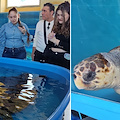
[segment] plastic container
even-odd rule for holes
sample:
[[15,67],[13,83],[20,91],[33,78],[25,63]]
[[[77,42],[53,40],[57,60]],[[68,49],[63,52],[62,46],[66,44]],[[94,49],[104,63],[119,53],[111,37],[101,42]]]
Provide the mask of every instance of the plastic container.
[[[52,78],[59,80],[60,79],[60,82],[64,83],[65,85],[70,86],[70,75],[69,70],[66,69],[58,66],[47,64],[44,63],[44,64],[37,62],[30,61],[24,60],[15,59],[7,58],[0,57],[0,67],[11,68],[17,70],[25,71],[37,74],[45,75]],[[69,88],[68,90],[65,97],[64,98],[61,103],[48,119],[49,120],[62,120],[62,116],[65,109],[69,102],[70,98],[70,93]],[[59,78],[65,78],[64,80]]]

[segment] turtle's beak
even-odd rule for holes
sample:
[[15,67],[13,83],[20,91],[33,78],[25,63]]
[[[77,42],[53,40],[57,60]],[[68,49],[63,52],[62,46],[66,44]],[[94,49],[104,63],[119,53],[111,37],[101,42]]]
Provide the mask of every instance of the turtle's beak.
[[85,87],[82,81],[82,79],[75,74],[73,74],[75,84],[78,89],[84,89]]

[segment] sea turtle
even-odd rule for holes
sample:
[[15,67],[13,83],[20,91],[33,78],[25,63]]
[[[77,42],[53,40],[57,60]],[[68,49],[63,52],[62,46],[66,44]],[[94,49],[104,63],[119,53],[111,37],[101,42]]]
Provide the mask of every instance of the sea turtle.
[[117,47],[111,50],[107,53],[106,52],[102,53],[99,53],[92,56],[82,61],[74,67],[74,80],[75,84],[78,89],[92,90],[96,90],[106,88],[114,88],[115,91],[119,94],[120,94],[120,46]]
[[34,104],[34,99],[36,98],[36,94],[37,94],[36,90],[34,90],[34,85],[31,85],[33,84],[29,82],[32,82],[32,78],[29,77],[29,74],[25,73],[23,74],[21,74],[17,76],[9,76],[3,77],[5,76],[0,76],[0,119],[7,120],[13,120],[12,116],[11,116],[12,114],[20,111],[25,108],[30,104]]

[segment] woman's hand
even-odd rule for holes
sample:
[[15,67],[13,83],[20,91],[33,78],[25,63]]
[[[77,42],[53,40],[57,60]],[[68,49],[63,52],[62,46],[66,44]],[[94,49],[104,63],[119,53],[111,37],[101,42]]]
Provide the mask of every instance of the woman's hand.
[[49,32],[48,39],[49,40],[55,37],[55,33],[52,31],[50,34]]
[[23,25],[22,27],[18,27],[19,29],[22,33],[23,34],[25,35],[26,31],[25,27]]
[[60,41],[61,40],[59,40],[55,38],[55,34],[56,33],[52,32],[50,34],[49,32],[48,39],[48,40],[52,42],[56,45],[58,45]]

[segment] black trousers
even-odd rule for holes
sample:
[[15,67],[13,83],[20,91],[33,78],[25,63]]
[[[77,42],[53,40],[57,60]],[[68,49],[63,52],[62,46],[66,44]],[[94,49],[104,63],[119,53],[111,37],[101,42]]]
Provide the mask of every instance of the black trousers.
[[41,52],[37,50],[35,52],[34,61],[39,61],[37,62],[45,63],[46,61],[46,57],[45,59],[44,53]]
[[48,53],[45,53],[46,58],[46,62],[52,64],[64,67],[68,69],[70,69],[70,60],[65,59],[64,56],[65,53],[54,52],[50,49],[46,52]]

